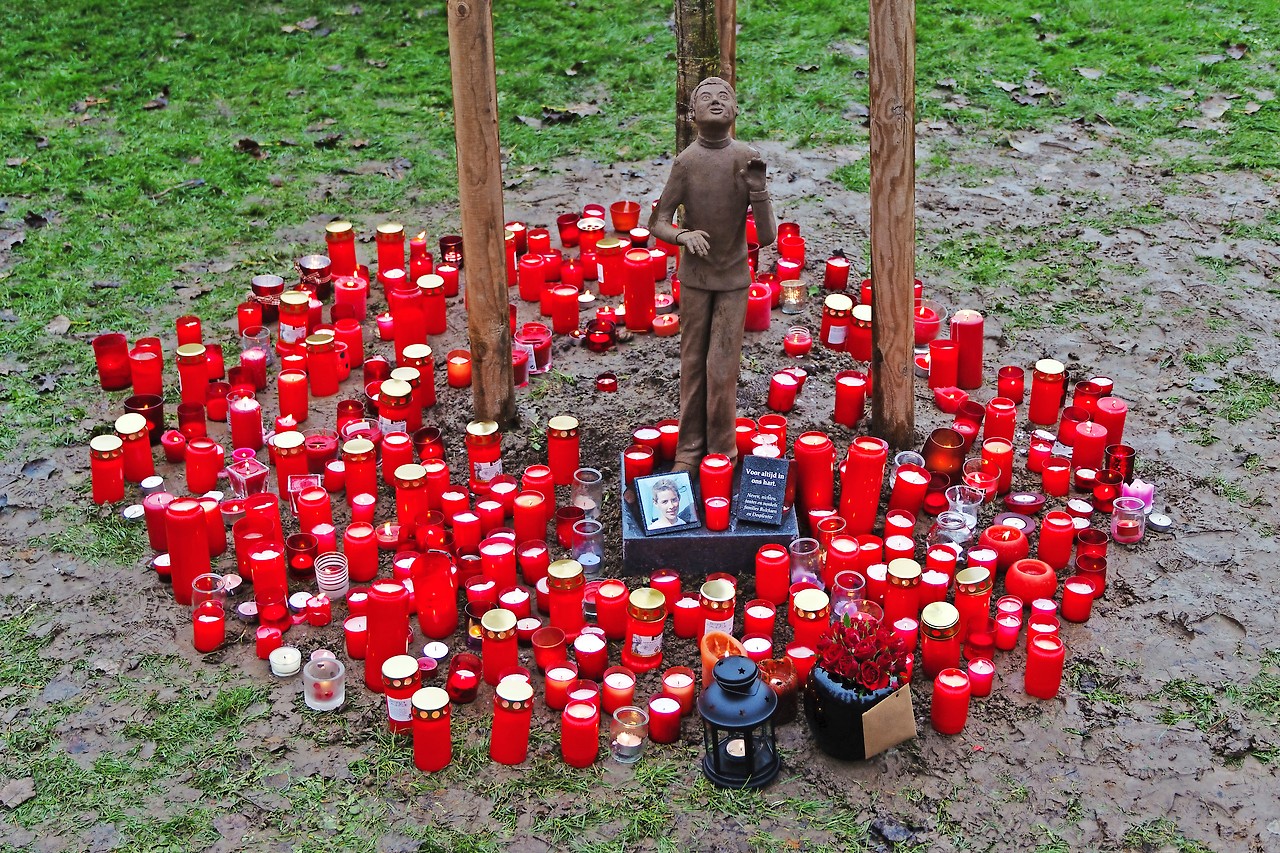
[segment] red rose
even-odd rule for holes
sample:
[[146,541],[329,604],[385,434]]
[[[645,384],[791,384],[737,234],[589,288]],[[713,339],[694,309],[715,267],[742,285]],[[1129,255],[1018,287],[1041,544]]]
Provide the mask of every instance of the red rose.
[[869,660],[876,652],[876,647],[869,641],[864,640],[854,647],[853,652],[854,656],[861,661]]
[[874,690],[876,684],[880,681],[883,676],[883,672],[874,663],[866,662],[861,665],[858,679],[863,686],[870,690]]

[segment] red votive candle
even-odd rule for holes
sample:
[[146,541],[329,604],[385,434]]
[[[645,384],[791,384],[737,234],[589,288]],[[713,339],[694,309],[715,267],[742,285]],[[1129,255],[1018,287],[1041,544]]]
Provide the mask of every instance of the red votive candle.
[[684,638],[694,638],[700,634],[703,624],[703,616],[701,603],[699,597],[689,594],[684,594],[676,602],[673,611],[673,625],[677,637]]
[[998,397],[1010,399],[1015,405],[1023,403],[1025,392],[1025,370],[1020,366],[1010,366],[1000,367],[997,376]]
[[935,677],[930,716],[932,727],[942,735],[955,735],[961,732],[967,720],[971,692],[969,676],[963,671],[957,668],[946,668]]

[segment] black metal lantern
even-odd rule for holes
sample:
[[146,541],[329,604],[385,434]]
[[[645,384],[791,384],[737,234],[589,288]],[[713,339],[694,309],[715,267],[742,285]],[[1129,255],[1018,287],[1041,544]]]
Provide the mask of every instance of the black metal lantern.
[[773,690],[759,679],[757,665],[746,657],[734,656],[720,659],[713,667],[714,683],[703,692],[698,700],[698,710],[703,719],[705,756],[703,762],[703,774],[718,787],[743,789],[764,787],[777,777],[780,767],[772,718],[779,701]]

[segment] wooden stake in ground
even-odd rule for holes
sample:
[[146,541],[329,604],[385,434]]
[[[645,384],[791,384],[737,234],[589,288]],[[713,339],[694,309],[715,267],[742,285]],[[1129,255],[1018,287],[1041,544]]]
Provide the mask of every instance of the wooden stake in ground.
[[736,0],[715,0],[719,45],[719,76],[736,88]]
[[448,31],[452,81],[460,205],[468,301],[468,329],[471,349],[473,405],[476,419],[510,423],[516,414],[514,391],[504,249],[504,223],[491,0],[448,0]]
[[914,144],[915,0],[870,0],[869,78],[870,86],[870,215],[873,328],[872,382],[873,386],[872,431],[897,449],[914,446],[914,393],[912,364],[914,339],[914,199],[915,177]]
[[674,0],[677,67],[676,114],[676,155],[682,151],[696,139],[696,132],[689,103],[693,90],[702,80],[719,74],[720,54],[715,0]]

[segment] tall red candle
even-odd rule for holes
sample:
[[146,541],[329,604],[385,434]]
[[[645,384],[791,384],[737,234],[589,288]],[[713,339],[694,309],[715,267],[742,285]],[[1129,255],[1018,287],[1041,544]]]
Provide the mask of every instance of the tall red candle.
[[448,694],[440,687],[425,687],[416,691],[411,698],[413,720],[412,724],[414,764],[420,770],[427,772],[437,772],[450,764],[452,755],[450,714],[451,706]]
[[482,661],[482,673],[484,681],[492,686],[496,686],[504,672],[518,665],[518,644],[516,634],[516,615],[510,611],[502,608],[496,608],[486,611],[481,619]]
[[1073,468],[1090,468],[1096,470],[1102,468],[1104,452],[1107,445],[1116,443],[1105,426],[1100,423],[1086,422],[1076,425],[1076,436],[1071,458]]
[[592,704],[574,701],[568,704],[562,713],[561,738],[561,751],[564,761],[572,767],[583,768],[592,765],[598,756],[599,748],[599,735],[600,709]]
[[123,500],[125,477],[123,441],[116,435],[99,435],[90,440],[90,466],[92,493],[94,504],[115,503]]
[[532,712],[533,689],[526,681],[508,680],[498,684],[495,690],[490,748],[490,757],[495,762],[508,765],[514,765],[523,762],[527,756]]
[[980,388],[982,384],[983,364],[983,335],[984,323],[982,314],[973,309],[961,309],[951,317],[950,336],[958,346],[957,373],[957,387],[968,390]]
[[959,344],[951,339],[937,339],[929,343],[929,372],[928,383],[930,389],[958,387]]
[[841,493],[840,514],[846,521],[848,532],[854,535],[869,533],[875,525],[887,457],[888,445],[884,440],[870,436],[860,436],[851,443],[846,460]]
[[564,631],[566,638],[571,641],[577,637],[582,630],[584,623],[582,606],[584,595],[584,578],[581,564],[573,560],[561,560],[553,563],[548,567],[547,576],[550,599],[550,624]]
[[1061,362],[1051,359],[1042,359],[1037,361],[1033,372],[1028,413],[1028,418],[1031,423],[1040,426],[1051,426],[1057,423],[1065,388],[1065,367]]
[[864,414],[867,389],[867,379],[864,373],[852,369],[836,373],[835,382],[835,398],[833,420],[838,424],[849,427],[855,426]]
[[643,588],[631,592],[627,599],[626,628],[622,650],[622,663],[636,673],[647,672],[660,666],[662,661],[662,639],[667,607],[663,593],[653,588]]
[[809,510],[834,506],[834,480],[835,446],[831,439],[823,432],[803,432],[796,440],[794,446],[797,480],[797,502],[802,513],[807,514]]
[[764,545],[758,551],[756,557],[756,593],[762,598],[776,605],[786,601],[790,582],[789,567],[790,561],[787,549],[776,545]]
[[453,559],[444,551],[430,550],[418,556],[413,565],[412,576],[416,607],[420,627],[425,635],[433,639],[440,640],[450,638],[459,625],[456,588],[453,577]]
[[655,298],[655,281],[650,255],[647,249],[636,248],[628,250],[623,257],[623,291],[625,311],[624,322],[627,328],[635,331],[646,332],[651,330],[656,313]]
[[1055,570],[1064,569],[1070,560],[1075,534],[1074,520],[1067,512],[1055,510],[1047,513],[1042,521],[1040,530],[1037,557]]
[[196,499],[182,498],[172,502],[165,508],[165,520],[166,538],[169,549],[172,585],[177,604],[188,606],[192,603],[192,582],[197,575],[209,572],[211,567],[206,530],[206,513]]
[[1107,444],[1114,445],[1123,443],[1123,435],[1128,406],[1122,399],[1112,396],[1106,396],[1097,401],[1093,418],[1094,422],[1106,428]]
[[366,613],[368,620],[368,633],[365,664],[365,684],[371,690],[380,694],[383,690],[381,675],[382,664],[392,656],[405,654],[409,632],[409,592],[401,582],[392,580],[378,580],[370,586]]

